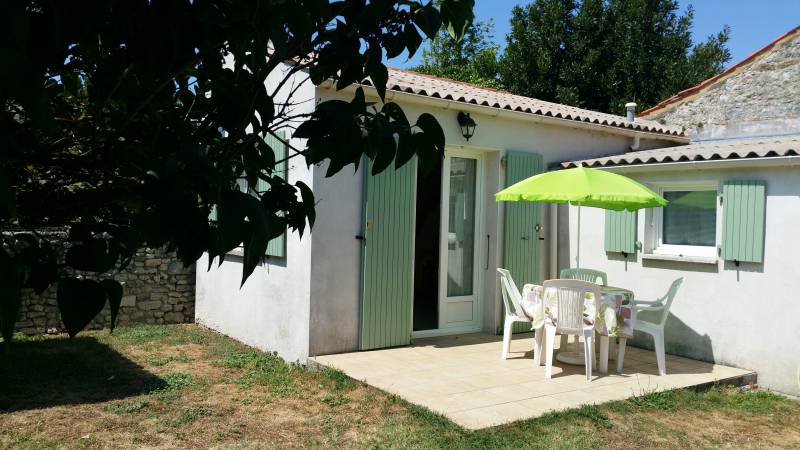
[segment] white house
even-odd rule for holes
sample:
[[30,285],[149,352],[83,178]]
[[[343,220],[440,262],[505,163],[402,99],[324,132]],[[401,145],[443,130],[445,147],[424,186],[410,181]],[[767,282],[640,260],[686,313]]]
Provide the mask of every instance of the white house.
[[[760,385],[791,394],[799,395],[800,345],[800,302],[796,301],[800,287],[800,237],[797,232],[800,221],[800,27],[797,27],[721,74],[679,94],[644,112],[647,118],[684,126],[694,142],[690,145],[620,154],[566,163],[562,167],[582,165],[618,172],[644,183],[663,194],[672,203],[663,209],[605,216],[605,211],[583,208],[581,265],[606,271],[610,283],[631,288],[641,299],[661,297],[671,281],[682,275],[686,280],[672,308],[666,331],[667,352],[757,371]],[[647,347],[653,345],[648,337],[638,336],[634,344]],[[574,228],[575,214],[571,211],[569,223]],[[616,221],[627,214],[628,220]]]
[[[420,176],[413,161],[396,171],[391,169],[377,176],[365,176],[364,165],[355,172],[346,170],[326,179],[325,168],[297,163],[288,168],[289,181],[303,180],[314,190],[317,201],[317,222],[310,236],[287,235],[284,247],[272,253],[239,290],[241,266],[233,255],[207,272],[207,256],[198,261],[196,307],[196,321],[259,348],[276,352],[286,359],[304,361],[309,356],[408,344],[413,337],[481,331],[495,333],[502,320],[501,302],[496,282],[496,267],[508,267],[519,283],[539,281],[556,276],[554,229],[550,225],[549,209],[535,204],[497,204],[492,195],[508,185],[564,161],[624,152],[635,146],[644,150],[688,143],[676,127],[578,109],[397,69],[390,69],[386,100],[400,104],[412,122],[424,111],[433,114],[445,130],[447,147],[442,167]],[[329,83],[316,88],[308,81],[295,95],[296,108],[313,108],[317,102],[338,98],[350,100],[355,87],[338,92]],[[456,117],[463,111],[478,124],[472,139],[463,136]],[[376,97],[373,88],[367,88],[368,95]]]

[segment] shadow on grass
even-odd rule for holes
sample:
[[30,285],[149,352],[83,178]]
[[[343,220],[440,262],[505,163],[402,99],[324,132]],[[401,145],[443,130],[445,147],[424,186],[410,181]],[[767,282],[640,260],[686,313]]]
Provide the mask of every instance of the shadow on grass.
[[46,339],[13,342],[9,354],[0,354],[0,411],[7,412],[43,408],[61,405],[71,405],[103,402],[151,392],[168,386],[164,380],[146,370],[105,344],[92,337],[79,337],[72,339]]

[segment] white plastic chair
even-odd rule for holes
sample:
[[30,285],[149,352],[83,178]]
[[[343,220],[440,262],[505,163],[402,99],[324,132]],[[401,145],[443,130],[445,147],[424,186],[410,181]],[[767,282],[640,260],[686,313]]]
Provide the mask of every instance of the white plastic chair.
[[[520,292],[513,280],[509,271],[501,268],[496,268],[499,274],[501,286],[501,292],[505,307],[505,312],[503,342],[501,357],[503,360],[507,359],[510,348],[513,324],[519,322],[525,322],[530,323],[531,321],[525,314],[520,303],[522,297]],[[537,347],[539,347],[540,333],[537,333]],[[541,351],[537,350],[533,356],[537,358]]]
[[[559,276],[560,279],[564,279],[579,280],[601,284],[607,287],[607,275],[605,272],[598,270],[583,268],[565,268],[560,271]],[[561,338],[561,342],[560,349],[566,349],[568,344],[568,336],[564,335]],[[578,339],[576,336],[575,340],[576,350],[578,347]]]
[[562,279],[571,279],[587,281],[597,283],[606,286],[607,284],[607,273],[598,270],[582,268],[565,268],[560,271],[559,277]]
[[[680,277],[672,283],[666,295],[654,301],[634,300],[632,303],[632,307],[637,314],[643,311],[660,311],[660,316],[655,322],[645,321],[638,317],[634,325],[634,330],[646,333],[653,337],[659,373],[662,376],[666,375],[665,358],[664,329],[668,316],[669,310],[678,290],[684,281],[684,277]],[[622,373],[626,339],[621,338],[619,344],[617,371]]]
[[584,325],[583,317],[584,305],[588,292],[592,294],[595,301],[599,301],[601,293],[598,284],[579,280],[570,280],[558,279],[545,281],[543,285],[543,298],[545,302],[553,295],[557,295],[557,318],[555,326],[545,322],[546,348],[546,361],[545,378],[550,380],[552,373],[552,363],[555,338],[557,334],[563,335],[584,336],[584,353],[587,383],[591,381],[594,352],[593,339],[594,327],[590,325]]

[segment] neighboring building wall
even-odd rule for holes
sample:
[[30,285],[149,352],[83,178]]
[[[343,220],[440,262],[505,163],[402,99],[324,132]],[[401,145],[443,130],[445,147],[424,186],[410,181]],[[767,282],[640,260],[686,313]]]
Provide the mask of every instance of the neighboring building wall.
[[[489,268],[483,271],[483,330],[494,334],[501,322],[499,292],[496,286],[496,267],[502,267],[502,210],[502,204],[494,202],[493,194],[501,189],[505,176],[499,160],[504,150],[535,151],[543,156],[545,165],[565,160],[600,156],[624,152],[632,143],[632,138],[593,129],[581,129],[525,120],[521,113],[498,116],[498,110],[486,108],[486,114],[472,112],[472,117],[478,124],[475,135],[466,143],[456,122],[458,106],[390,93],[392,101],[399,103],[412,124],[423,111],[433,114],[444,129],[447,146],[480,149],[486,152],[486,169],[485,228],[490,235]],[[358,350],[360,303],[361,242],[354,237],[362,232],[363,166],[355,172],[348,166],[333,178],[325,178],[325,166],[314,168],[314,189],[317,202],[317,222],[312,233],[311,306],[311,324],[310,355]],[[324,89],[317,89],[318,102],[334,98],[349,100],[352,95],[346,91],[337,93]],[[673,143],[642,138],[641,149],[667,146]],[[545,271],[549,264],[543,257],[541,264]],[[517,280],[520,284],[533,280]]]
[[[637,298],[652,300],[664,295],[672,281],[681,276],[687,277],[672,306],[666,329],[666,352],[757,371],[759,385],[798,396],[798,371],[800,367],[800,327],[796,324],[800,313],[798,293],[800,243],[797,226],[800,222],[800,167],[789,167],[710,170],[687,169],[657,172],[619,172],[645,183],[687,181],[720,182],[733,179],[766,180],[767,188],[764,263],[743,263],[738,267],[731,261],[720,261],[716,264],[702,264],[642,259],[642,254],[630,255],[627,260],[616,254],[606,254],[604,250],[604,210],[592,208],[582,208],[581,241],[581,266],[607,271],[609,284],[632,289]],[[645,237],[645,211],[639,211],[638,240],[643,242]],[[570,208],[569,237],[576,236],[576,208]],[[653,348],[650,337],[636,336],[635,345]],[[572,244],[570,261],[575,261],[575,248]]]
[[800,27],[785,39],[777,43],[774,48],[762,54],[691,96],[645,115],[647,119],[655,120],[672,125],[684,126],[693,141],[721,139],[748,136],[758,136],[800,133]]
[[[165,324],[190,322],[194,321],[194,303],[195,279],[194,266],[184,268],[173,252],[168,253],[160,249],[143,249],[138,252],[128,268],[122,272],[110,277],[123,283],[124,294],[116,325],[151,324]],[[56,296],[56,284],[38,295],[30,289],[23,290],[23,301],[16,329],[20,332],[27,334],[57,333],[65,330],[60,318]],[[107,305],[99,316],[88,325],[86,329],[99,329],[108,327],[110,323],[110,311]]]
[[[256,268],[244,285],[240,287],[242,275],[242,256],[228,255],[221,266],[215,261],[209,271],[207,253],[197,262],[196,321],[245,343],[266,351],[275,351],[286,360],[305,362],[309,348],[309,294],[311,262],[311,238],[307,230],[302,239],[297,232],[288,232],[286,242],[286,258],[268,258]],[[293,113],[311,113],[314,107],[314,86],[306,80],[307,74],[299,72],[274,99],[276,104],[284,103],[287,91],[299,86],[291,101],[296,104],[291,109]],[[313,189],[312,169],[307,167],[304,160],[296,158],[289,161],[288,180],[290,184],[301,180]],[[266,86],[276,86],[278,73],[273,73]],[[294,148],[304,148],[303,140],[292,139],[291,143]]]

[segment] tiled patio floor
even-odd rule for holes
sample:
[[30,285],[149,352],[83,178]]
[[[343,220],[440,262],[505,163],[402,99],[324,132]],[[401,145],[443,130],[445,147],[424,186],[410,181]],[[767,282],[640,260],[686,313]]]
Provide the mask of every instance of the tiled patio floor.
[[533,334],[515,335],[508,360],[500,360],[501,337],[484,334],[467,334],[414,340],[413,346],[315,357],[311,359],[322,365],[336,367],[352,377],[443,414],[460,425],[472,430],[538,416],[550,411],[570,408],[586,404],[618,400],[648,392],[699,385],[729,379],[743,380],[754,375],[749,371],[667,355],[667,376],[657,376],[656,356],[653,352],[630,347],[626,350],[624,374],[615,373],[616,364],[610,362],[608,376],[594,372],[591,384],[585,380],[584,368],[555,362],[552,380],[544,379],[544,366],[535,367],[531,356]]

